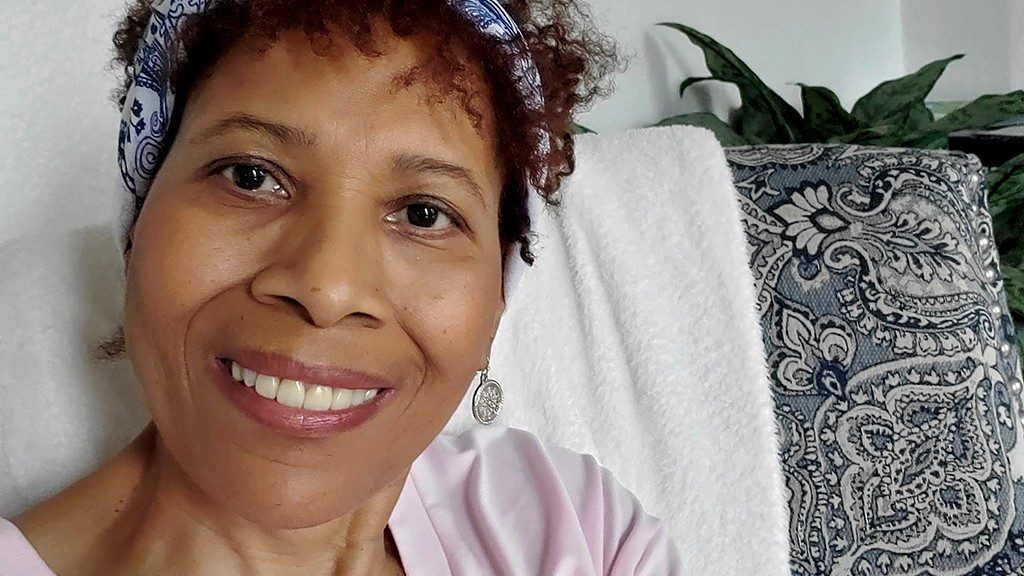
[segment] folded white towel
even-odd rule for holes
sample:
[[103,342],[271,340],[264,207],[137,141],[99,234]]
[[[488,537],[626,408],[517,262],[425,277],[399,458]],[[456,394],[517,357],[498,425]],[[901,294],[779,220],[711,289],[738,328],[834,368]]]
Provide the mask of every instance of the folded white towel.
[[[499,422],[532,431],[542,438],[594,456],[640,499],[648,511],[664,518],[680,548],[686,574],[756,576],[788,575],[788,531],[771,396],[736,195],[722,149],[709,131],[675,126],[579,138],[577,171],[564,186],[562,206],[549,210],[535,228],[539,235],[536,265],[525,273],[502,322],[492,350],[490,375],[504,386],[506,401]],[[445,431],[455,433],[476,425],[469,410],[474,384]]]

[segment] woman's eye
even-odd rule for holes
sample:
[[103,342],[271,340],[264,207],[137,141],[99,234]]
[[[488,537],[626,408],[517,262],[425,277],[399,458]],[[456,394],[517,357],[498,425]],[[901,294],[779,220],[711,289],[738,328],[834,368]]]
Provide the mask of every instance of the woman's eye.
[[269,171],[257,165],[251,164],[234,164],[221,171],[221,175],[243,190],[273,192],[283,189],[282,185],[272,176]]
[[453,225],[452,221],[442,209],[435,205],[423,203],[411,204],[392,214],[391,218],[403,223],[407,223],[412,226],[418,228],[434,230],[443,230]]

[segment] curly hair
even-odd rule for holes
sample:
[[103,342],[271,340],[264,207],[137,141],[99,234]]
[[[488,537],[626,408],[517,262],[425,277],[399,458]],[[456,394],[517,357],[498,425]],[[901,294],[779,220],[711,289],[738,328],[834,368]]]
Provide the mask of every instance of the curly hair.
[[[529,184],[549,203],[556,204],[559,185],[576,168],[571,126],[574,115],[611,91],[611,75],[621,64],[614,39],[598,31],[585,6],[577,0],[503,0],[503,4],[519,26],[541,78],[545,105],[541,110],[532,109],[518,96],[511,58],[495,39],[480,34],[471,22],[457,14],[445,0],[221,0],[202,13],[188,18],[181,26],[181,49],[171,55],[167,75],[176,97],[165,142],[173,142],[190,92],[212,71],[219,57],[243,39],[252,40],[260,51],[272,47],[282,30],[302,29],[314,54],[325,55],[333,46],[332,36],[339,33],[367,58],[382,55],[373,25],[379,20],[387,23],[396,37],[403,38],[429,30],[433,49],[431,59],[395,79],[399,88],[421,81],[431,87],[437,102],[454,95],[475,126],[482,124],[481,98],[474,86],[474,70],[465,59],[466,52],[476,59],[491,88],[489,103],[495,112],[499,154],[509,175],[502,190],[499,211],[499,231],[503,256],[514,242],[520,242],[522,259],[531,264],[527,197]],[[134,57],[148,26],[151,0],[134,0],[118,25],[113,37],[116,64],[123,69],[122,82],[113,97],[122,108],[134,75]],[[100,345],[100,356],[112,358],[125,348],[117,335]],[[546,134],[548,146],[539,145]]]

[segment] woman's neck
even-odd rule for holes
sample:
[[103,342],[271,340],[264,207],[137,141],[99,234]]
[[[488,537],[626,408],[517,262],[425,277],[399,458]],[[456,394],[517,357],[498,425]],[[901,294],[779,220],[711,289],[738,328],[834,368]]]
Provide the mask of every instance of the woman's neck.
[[369,574],[402,574],[398,554],[386,526],[402,488],[401,482],[383,489],[359,509],[318,526],[296,529],[270,529],[257,525],[209,500],[175,463],[151,424],[123,451],[93,473],[46,502],[13,520],[52,569],[61,575],[86,576],[97,574],[250,574],[350,576]]

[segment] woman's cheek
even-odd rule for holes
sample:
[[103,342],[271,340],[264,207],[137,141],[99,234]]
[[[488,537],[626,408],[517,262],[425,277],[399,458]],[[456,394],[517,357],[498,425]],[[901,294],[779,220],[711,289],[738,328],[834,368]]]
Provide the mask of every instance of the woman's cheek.
[[244,231],[217,216],[201,204],[190,203],[186,195],[179,198],[161,192],[147,200],[147,204],[153,202],[151,216],[145,224],[143,241],[152,261],[145,279],[161,285],[155,288],[161,291],[165,299],[177,309],[193,311],[228,287],[234,277],[240,274],[253,253],[253,244]]
[[490,331],[499,301],[499,284],[480,280],[485,276],[478,271],[456,266],[438,266],[436,273],[421,273],[397,285],[407,287],[396,292],[405,300],[396,308],[405,316],[399,321],[426,357],[428,370],[438,382],[424,384],[456,383],[460,385],[477,370],[491,336]]
[[[230,276],[243,260],[233,255],[243,243],[232,241],[210,217],[167,190],[154,185],[137,221],[128,269],[125,328],[127,338],[136,341],[130,347],[141,357],[135,365],[144,370],[149,370],[173,360],[183,358],[186,335],[197,311],[223,291],[231,281]],[[160,380],[182,374],[160,374]]]

